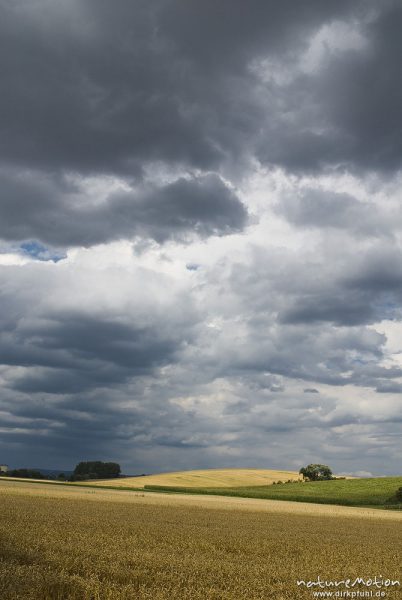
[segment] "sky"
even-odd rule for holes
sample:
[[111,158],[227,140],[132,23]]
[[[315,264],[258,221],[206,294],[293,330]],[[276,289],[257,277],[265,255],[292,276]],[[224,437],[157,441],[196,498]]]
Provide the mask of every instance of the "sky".
[[399,1],[343,0],[218,0],[63,0],[0,0],[0,323],[0,460],[14,467],[73,468],[79,460],[116,460],[128,474],[187,469],[237,467],[298,469],[311,462],[329,464],[336,473],[367,475],[401,474],[402,375],[402,72],[402,5]]

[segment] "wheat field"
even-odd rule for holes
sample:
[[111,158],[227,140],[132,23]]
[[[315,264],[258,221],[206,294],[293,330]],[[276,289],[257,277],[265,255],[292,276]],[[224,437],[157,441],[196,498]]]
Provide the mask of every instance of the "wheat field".
[[[389,511],[240,498],[222,498],[215,496],[170,495],[85,488],[64,487],[4,481],[0,483],[1,518],[0,523],[0,596],[2,600],[214,600],[294,600],[312,598],[311,590],[302,590],[296,586],[296,579],[313,579],[319,575],[329,578],[384,576],[396,579],[399,575],[399,565],[402,552],[402,514]],[[400,589],[387,594],[388,600],[397,599]]]
[[[278,481],[297,480],[302,478],[297,471],[271,470],[265,469],[209,469],[207,470],[198,470],[164,473],[158,474],[98,481],[98,485],[116,487],[123,487],[142,488],[147,485],[173,486],[194,487],[229,487],[255,486],[268,485]],[[92,480],[90,484],[97,483]]]

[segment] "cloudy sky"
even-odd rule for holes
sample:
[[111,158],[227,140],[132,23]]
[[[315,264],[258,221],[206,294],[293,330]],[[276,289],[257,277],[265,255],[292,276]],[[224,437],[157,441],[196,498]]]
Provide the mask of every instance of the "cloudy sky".
[[0,461],[16,466],[73,468],[78,460],[117,460],[127,473],[214,467],[298,468],[310,462],[323,462],[344,473],[398,474],[401,468],[402,316],[402,72],[402,4],[396,0],[247,0],[63,0],[0,0],[0,127]]

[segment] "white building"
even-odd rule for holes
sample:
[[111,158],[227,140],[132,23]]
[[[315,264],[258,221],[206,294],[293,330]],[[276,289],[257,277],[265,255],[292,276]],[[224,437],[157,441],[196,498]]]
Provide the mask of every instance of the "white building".
[[0,464],[0,473],[7,473],[8,471],[8,465],[2,464]]

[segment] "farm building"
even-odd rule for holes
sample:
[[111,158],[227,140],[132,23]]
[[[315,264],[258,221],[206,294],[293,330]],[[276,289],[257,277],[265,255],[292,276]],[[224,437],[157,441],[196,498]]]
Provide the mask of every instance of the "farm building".
[[7,473],[8,471],[8,465],[2,464],[0,464],[0,473]]

